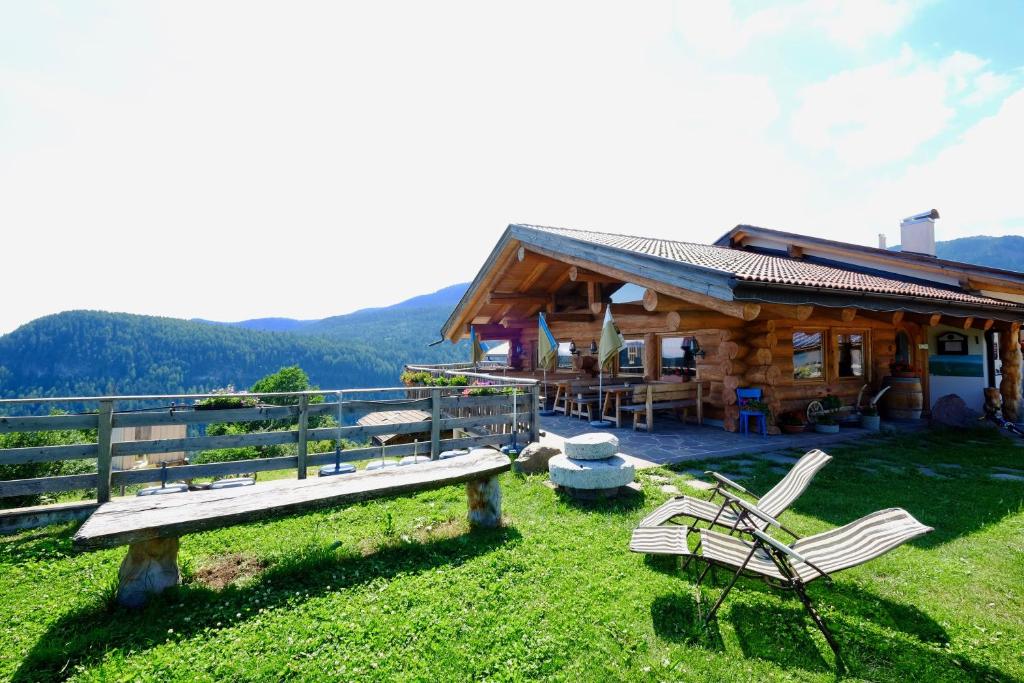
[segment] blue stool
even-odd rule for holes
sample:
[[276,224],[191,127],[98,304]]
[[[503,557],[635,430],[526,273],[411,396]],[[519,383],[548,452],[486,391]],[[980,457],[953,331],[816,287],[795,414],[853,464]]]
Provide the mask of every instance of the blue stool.
[[745,435],[749,435],[749,419],[753,417],[756,421],[757,432],[767,437],[767,415],[761,410],[751,410],[745,409],[745,405],[752,401],[761,401],[762,391],[760,388],[737,388],[736,393],[739,406],[739,410],[740,432]]

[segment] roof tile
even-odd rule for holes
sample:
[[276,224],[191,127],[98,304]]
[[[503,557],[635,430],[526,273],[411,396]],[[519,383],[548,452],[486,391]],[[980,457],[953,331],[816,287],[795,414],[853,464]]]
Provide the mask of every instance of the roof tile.
[[807,262],[802,260],[725,247],[668,240],[543,226],[523,225],[524,227],[608,247],[656,257],[722,272],[743,281],[811,287],[826,289],[921,297],[971,304],[1013,306],[1010,302],[970,294],[961,290],[928,285]]

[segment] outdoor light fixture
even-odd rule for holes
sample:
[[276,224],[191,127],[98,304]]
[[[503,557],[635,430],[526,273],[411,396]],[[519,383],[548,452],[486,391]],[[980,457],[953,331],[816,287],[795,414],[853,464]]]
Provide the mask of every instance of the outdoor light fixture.
[[570,355],[576,355],[578,354],[578,350],[576,346],[575,341],[571,339],[570,341],[569,348]]
[[596,355],[598,351],[598,347],[596,341],[592,339],[589,349],[591,355]]
[[701,348],[698,341],[695,336],[690,337],[689,346],[690,353],[695,357],[705,358],[706,352]]

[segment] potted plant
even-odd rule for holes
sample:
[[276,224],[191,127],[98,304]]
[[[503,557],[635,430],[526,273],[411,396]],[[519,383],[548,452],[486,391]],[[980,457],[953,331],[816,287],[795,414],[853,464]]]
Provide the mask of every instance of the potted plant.
[[826,414],[819,417],[818,418],[815,424],[815,431],[819,433],[828,434],[834,434],[839,432],[839,424],[834,414]]
[[875,432],[880,431],[880,417],[878,407],[872,403],[862,409],[860,413],[860,423],[861,427],[870,431]]
[[779,428],[785,433],[790,434],[801,433],[805,431],[806,425],[801,415],[795,411],[790,411],[782,414],[779,419]]

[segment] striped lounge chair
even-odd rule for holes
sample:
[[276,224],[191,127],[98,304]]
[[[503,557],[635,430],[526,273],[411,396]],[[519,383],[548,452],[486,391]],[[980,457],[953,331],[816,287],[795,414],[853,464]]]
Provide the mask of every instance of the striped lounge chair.
[[[642,537],[652,533],[644,530],[661,526],[678,518],[692,519],[694,526],[701,521],[733,530],[748,531],[755,528],[765,529],[765,524],[758,517],[749,515],[745,509],[750,506],[731,493],[728,489],[751,496],[756,499],[756,507],[770,517],[776,517],[789,507],[804,491],[818,471],[833,458],[826,453],[817,449],[807,452],[775,486],[762,496],[758,497],[742,486],[716,472],[706,472],[717,482],[707,500],[684,495],[672,498],[641,520],[636,531]],[[782,527],[788,533],[797,539],[796,534]]]
[[[758,578],[779,589],[792,590],[799,599],[835,654],[837,662],[842,667],[838,646],[832,634],[813,606],[805,590],[805,585],[819,578],[831,581],[831,574],[872,560],[908,541],[934,529],[922,524],[906,511],[899,508],[891,508],[872,513],[847,525],[797,540],[787,546],[758,528],[751,532],[752,541],[706,529],[700,529],[702,558],[709,563],[698,579],[697,588],[712,566],[721,566],[737,570],[705,619],[705,624],[712,619],[740,575]],[[688,529],[664,529],[685,535]]]

